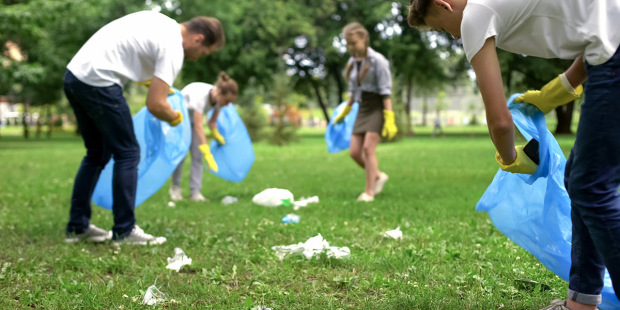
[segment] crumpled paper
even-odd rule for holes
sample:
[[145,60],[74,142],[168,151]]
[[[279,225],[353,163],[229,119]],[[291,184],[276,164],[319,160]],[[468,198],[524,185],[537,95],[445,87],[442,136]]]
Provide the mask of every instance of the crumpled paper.
[[387,237],[389,237],[395,239],[402,239],[403,237],[401,229],[400,231],[400,226],[396,228],[396,229],[384,232],[384,236]]
[[326,253],[327,257],[339,259],[350,258],[351,252],[348,247],[342,247],[330,246],[320,233],[317,236],[309,238],[307,242],[289,245],[273,246],[272,248],[275,252],[276,256],[281,260],[288,256],[301,255],[309,259],[313,257],[318,258],[321,253]]
[[191,265],[192,261],[192,259],[186,256],[186,255],[183,250],[179,248],[174,249],[175,253],[172,258],[167,258],[168,264],[166,267],[167,269],[176,270],[178,273],[182,266],[187,265]]
[[301,197],[301,199],[293,202],[293,208],[294,210],[298,210],[303,207],[306,207],[308,204],[313,203],[317,203],[320,201],[319,200],[318,196],[311,196],[313,197],[304,198],[306,197]]

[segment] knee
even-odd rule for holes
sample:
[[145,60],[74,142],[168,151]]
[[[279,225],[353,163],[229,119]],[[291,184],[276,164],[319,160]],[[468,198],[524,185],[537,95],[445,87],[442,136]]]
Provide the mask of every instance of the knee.
[[85,157],[84,160],[90,164],[90,165],[98,167],[102,169],[103,169],[110,159],[111,157],[111,153],[106,151],[102,149],[97,149],[89,148]]
[[350,156],[354,159],[361,159],[362,157],[362,150],[360,149],[355,149],[351,148],[350,151]]
[[371,145],[364,144],[362,150],[363,148],[363,152],[368,156],[371,156],[375,154],[376,150],[376,147]]
[[135,165],[137,166],[140,160],[140,149],[139,145],[135,145],[135,146],[128,147],[121,151],[114,153],[114,158],[117,163],[122,162],[126,164]]

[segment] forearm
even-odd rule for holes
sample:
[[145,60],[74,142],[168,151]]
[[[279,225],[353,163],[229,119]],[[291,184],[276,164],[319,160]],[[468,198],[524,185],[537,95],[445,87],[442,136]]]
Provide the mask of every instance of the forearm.
[[168,103],[164,100],[153,100],[149,101],[148,98],[146,105],[148,110],[152,114],[157,118],[164,121],[169,122],[177,118],[177,114]]
[[205,144],[207,144],[207,140],[204,132],[203,125],[203,114],[197,111],[194,111],[193,115],[193,129],[194,133],[198,138],[199,142],[200,145]]
[[564,72],[568,80],[573,88],[575,88],[585,82],[587,78],[587,73],[583,59],[583,56],[579,56],[568,69]]
[[391,111],[393,110],[391,97],[387,96],[383,99],[384,110],[388,110]]

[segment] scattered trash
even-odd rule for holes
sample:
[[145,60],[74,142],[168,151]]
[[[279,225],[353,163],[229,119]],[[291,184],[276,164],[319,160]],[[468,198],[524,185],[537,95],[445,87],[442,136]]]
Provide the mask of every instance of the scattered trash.
[[234,203],[238,201],[238,197],[226,196],[222,199],[221,203],[225,205],[228,205]]
[[287,206],[291,206],[294,201],[294,196],[290,191],[282,189],[274,188],[268,188],[257,194],[253,197],[252,201],[256,204],[267,207]]
[[345,258],[350,258],[350,249],[347,247],[340,247],[330,246],[328,242],[324,239],[320,233],[316,236],[308,239],[305,243],[301,243],[284,246],[273,246],[272,248],[275,252],[276,256],[281,260],[288,256],[298,255],[302,255],[308,259],[314,257],[318,258],[321,253],[325,253],[330,258],[342,259]]
[[175,248],[174,250],[175,254],[172,258],[167,258],[168,264],[166,267],[167,269],[176,270],[178,273],[182,266],[187,265],[191,265],[192,261],[192,259],[186,256],[186,255],[183,250],[179,248]]
[[317,203],[320,201],[319,200],[318,196],[313,196],[307,198],[303,197],[299,200],[298,201],[294,201],[293,205],[293,209],[296,211],[300,209],[302,207],[306,207],[308,204],[313,203]]
[[387,230],[384,234],[385,237],[389,237],[395,239],[402,239],[402,230],[401,232],[400,227],[399,225],[396,229],[388,231]]
[[142,304],[144,304],[155,307],[155,306],[164,302],[168,299],[166,297],[155,285],[151,285],[147,290],[145,293],[144,298],[142,302]]
[[168,207],[175,207],[176,206],[175,202],[171,201],[168,202]]
[[286,216],[282,218],[282,223],[299,223],[300,219],[300,216],[295,214],[287,214]]
[[250,310],[271,310],[271,308],[264,307],[259,305],[256,306],[251,308]]
[[547,291],[551,289],[549,285],[535,281],[530,279],[522,278],[523,279],[518,279],[514,280],[517,288],[523,290],[531,292],[535,290],[537,286],[538,287],[539,287],[541,291]]

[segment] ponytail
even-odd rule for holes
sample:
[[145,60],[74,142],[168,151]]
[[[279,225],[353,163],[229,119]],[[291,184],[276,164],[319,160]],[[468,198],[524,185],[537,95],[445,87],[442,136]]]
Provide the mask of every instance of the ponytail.
[[218,78],[215,85],[216,88],[219,89],[222,94],[228,94],[230,93],[234,95],[238,95],[238,85],[235,80],[229,77],[226,73],[222,71],[222,72],[219,73]]

